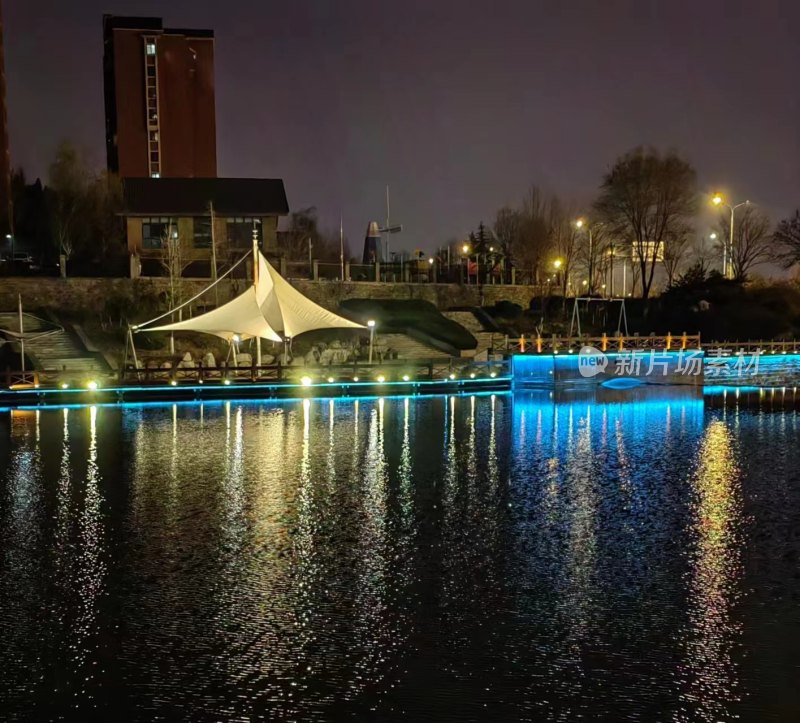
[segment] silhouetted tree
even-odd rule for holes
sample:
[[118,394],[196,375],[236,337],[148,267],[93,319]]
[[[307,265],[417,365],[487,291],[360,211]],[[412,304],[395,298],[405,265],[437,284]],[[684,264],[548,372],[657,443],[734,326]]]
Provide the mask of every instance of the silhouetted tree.
[[637,148],[618,159],[612,168],[604,177],[599,198],[595,204],[596,210],[615,236],[631,240],[634,256],[641,273],[642,297],[646,299],[650,293],[656,266],[663,254],[663,245],[671,239],[687,236],[691,231],[689,223],[696,210],[696,174],[692,166],[672,152],[662,154],[653,149]]
[[57,149],[55,157],[49,168],[48,198],[54,239],[61,259],[61,274],[66,277],[66,264],[79,246],[85,239],[85,215],[88,209],[88,189],[90,181],[90,173],[84,160],[73,146],[67,142],[62,142]]
[[800,210],[796,210],[792,217],[781,221],[778,225],[773,238],[775,246],[775,253],[776,259],[787,269],[796,264],[800,263]]
[[678,233],[672,235],[665,240],[664,247],[662,253],[662,263],[667,276],[667,286],[671,286],[682,266],[690,248],[690,235],[684,230],[679,229]]
[[87,195],[85,204],[86,214],[85,221],[88,225],[88,241],[84,249],[86,255],[95,261],[107,261],[119,257],[124,251],[124,241],[125,237],[123,223],[120,214],[123,204],[123,192],[121,179],[115,174],[104,171],[90,180],[86,190]]
[[731,253],[731,260],[735,279],[744,280],[753,267],[766,263],[775,258],[773,237],[770,231],[770,219],[754,205],[746,205],[738,213],[735,220],[733,244],[730,243],[730,217],[727,213],[720,216],[716,230],[720,243],[727,243]]

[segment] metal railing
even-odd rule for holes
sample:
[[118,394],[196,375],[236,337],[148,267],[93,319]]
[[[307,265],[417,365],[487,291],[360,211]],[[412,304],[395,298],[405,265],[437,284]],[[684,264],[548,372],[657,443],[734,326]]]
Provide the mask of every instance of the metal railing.
[[511,353],[577,353],[583,346],[591,346],[604,352],[640,350],[662,350],[666,351],[697,350],[702,348],[700,334],[690,335],[684,333],[680,335],[669,334],[660,336],[619,335],[611,336],[604,334],[600,336],[557,336],[559,335],[509,338],[506,344],[506,350]]
[[38,388],[40,384],[40,377],[38,371],[14,371],[6,368],[3,378],[3,387],[10,389],[27,389]]
[[508,373],[508,364],[507,360],[483,361],[479,362],[467,359],[452,358],[445,360],[392,360],[379,363],[357,362],[332,365],[282,365],[278,364],[237,366],[225,364],[207,367],[200,362],[193,366],[162,366],[166,361],[136,368],[131,364],[120,370],[119,383],[155,384],[193,382],[197,383],[229,381],[270,382],[298,382],[306,376],[316,382],[379,381],[380,375],[387,381],[449,380],[453,378],[478,378],[482,376],[501,376]]

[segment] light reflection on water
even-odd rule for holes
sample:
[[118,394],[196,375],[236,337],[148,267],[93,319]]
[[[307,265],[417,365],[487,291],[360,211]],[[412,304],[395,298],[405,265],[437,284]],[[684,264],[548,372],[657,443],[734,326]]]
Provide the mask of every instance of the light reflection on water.
[[358,719],[545,720],[600,719],[669,720],[777,720],[800,706],[791,671],[798,669],[800,579],[796,575],[800,539],[789,532],[800,514],[798,423],[794,409],[752,410],[738,398],[711,411],[695,396],[664,395],[635,392],[551,399],[547,394],[151,406],[17,412],[1,417],[0,632],[6,650],[0,676],[0,701],[11,719],[101,715],[137,719]]

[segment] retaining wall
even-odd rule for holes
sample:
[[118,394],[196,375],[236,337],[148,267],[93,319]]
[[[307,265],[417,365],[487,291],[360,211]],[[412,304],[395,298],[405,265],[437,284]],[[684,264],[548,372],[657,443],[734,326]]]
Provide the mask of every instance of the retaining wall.
[[[536,287],[503,285],[473,286],[428,283],[422,284],[290,280],[295,287],[314,301],[328,308],[335,309],[342,300],[353,298],[396,299],[421,299],[431,302],[441,309],[457,306],[491,305],[503,299],[527,308],[536,291]],[[46,307],[69,311],[101,310],[110,297],[134,297],[137,292],[166,293],[169,281],[165,278],[145,278],[134,280],[123,278],[91,278],[8,277],[0,279],[0,310],[16,309],[18,295],[22,296],[23,305],[29,309]],[[225,301],[243,290],[247,284],[241,280],[232,282],[225,278],[220,284],[220,300]],[[199,292],[210,282],[206,279],[184,279],[184,289],[187,297]],[[207,302],[214,297],[210,291]]]

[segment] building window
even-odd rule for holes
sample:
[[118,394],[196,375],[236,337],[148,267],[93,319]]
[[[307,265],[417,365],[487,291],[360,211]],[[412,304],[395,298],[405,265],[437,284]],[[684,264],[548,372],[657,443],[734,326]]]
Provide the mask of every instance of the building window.
[[232,247],[241,248],[248,248],[252,246],[253,232],[254,225],[255,225],[259,247],[261,247],[263,237],[261,220],[257,218],[247,217],[233,217],[226,219],[227,225],[227,238],[228,242]]
[[193,220],[193,243],[195,248],[210,248],[212,243],[212,236],[211,221],[210,217],[195,217]]
[[142,248],[152,250],[161,248],[169,233],[172,233],[173,239],[178,237],[177,223],[175,219],[171,219],[167,217],[142,218]]
[[146,54],[152,56],[156,54],[156,48],[154,40],[148,39],[146,42]]

